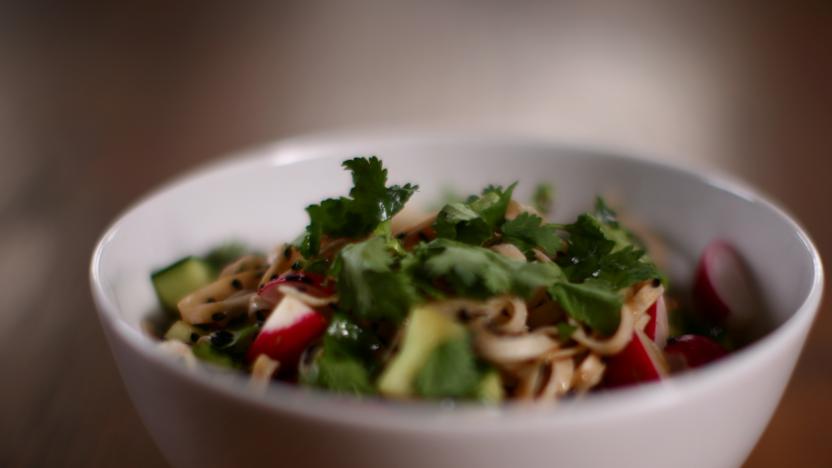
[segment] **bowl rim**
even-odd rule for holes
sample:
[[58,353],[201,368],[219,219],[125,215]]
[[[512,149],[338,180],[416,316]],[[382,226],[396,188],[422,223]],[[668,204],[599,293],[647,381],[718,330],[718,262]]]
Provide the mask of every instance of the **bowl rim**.
[[[218,396],[273,412],[346,425],[428,432],[464,430],[478,432],[544,425],[569,425],[618,417],[669,406],[715,386],[753,364],[773,358],[781,348],[794,340],[803,340],[818,312],[824,288],[824,271],[818,250],[803,227],[788,211],[741,180],[718,171],[659,159],[611,147],[564,143],[531,136],[435,133],[315,134],[286,139],[228,155],[176,176],[148,192],[119,213],[96,242],[90,264],[89,279],[97,314],[109,340],[117,339],[150,364],[158,367],[170,378],[178,378]],[[727,358],[661,381],[587,396],[590,403],[572,400],[559,403],[557,408],[513,402],[495,407],[478,403],[452,404],[419,401],[403,402],[372,398],[362,399],[273,381],[264,391],[253,391],[247,384],[247,376],[239,373],[222,373],[202,364],[192,371],[176,360],[164,355],[144,332],[130,325],[118,315],[118,307],[104,289],[100,267],[109,243],[134,212],[150,201],[161,197],[180,186],[221,172],[253,165],[285,166],[305,161],[336,158],[336,149],[347,155],[349,147],[369,144],[379,147],[426,144],[489,145],[544,148],[551,151],[577,153],[598,159],[623,160],[672,172],[769,209],[793,230],[811,258],[812,278],[809,292],[795,312],[779,326]],[[482,424],[483,420],[499,419],[500,424]]]

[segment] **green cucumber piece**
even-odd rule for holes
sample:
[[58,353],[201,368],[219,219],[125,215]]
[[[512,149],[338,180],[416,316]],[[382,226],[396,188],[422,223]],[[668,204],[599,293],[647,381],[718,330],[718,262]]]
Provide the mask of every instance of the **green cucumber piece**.
[[177,304],[183,297],[215,280],[216,274],[213,268],[206,262],[198,258],[190,256],[182,259],[162,269],[152,273],[151,280],[159,300],[165,309],[172,312],[177,310]]
[[233,369],[239,368],[239,365],[233,360],[231,356],[215,349],[208,341],[198,341],[192,348],[193,355],[203,361],[222,367]]

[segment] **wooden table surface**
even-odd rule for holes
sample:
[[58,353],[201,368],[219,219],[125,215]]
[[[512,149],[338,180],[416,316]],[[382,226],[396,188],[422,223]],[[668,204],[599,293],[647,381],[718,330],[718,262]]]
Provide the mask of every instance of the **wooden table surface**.
[[[243,9],[220,2],[147,2],[143,7],[91,2],[74,8],[57,1],[4,5],[0,15],[0,291],[4,300],[0,314],[0,467],[157,467],[167,466],[130,404],[94,314],[87,281],[87,263],[96,238],[115,215],[138,196],[184,169],[232,150],[302,132],[372,126],[408,125],[510,131],[617,146],[730,171],[777,197],[802,220],[828,259],[832,251],[832,183],[832,62],[832,18],[823,1],[810,10],[778,11],[777,2],[756,5],[753,14],[739,6],[718,10],[619,7],[619,2],[520,2],[516,4],[448,2],[442,5],[385,6],[386,2],[291,2]],[[829,421],[832,416],[832,312],[826,300],[780,407],[747,464],[749,468],[832,465]]]

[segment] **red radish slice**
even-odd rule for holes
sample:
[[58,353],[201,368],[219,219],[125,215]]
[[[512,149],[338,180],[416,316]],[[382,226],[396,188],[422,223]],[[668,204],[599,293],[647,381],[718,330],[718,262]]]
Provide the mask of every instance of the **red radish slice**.
[[263,353],[272,359],[280,362],[282,368],[294,368],[301,354],[308,345],[325,331],[327,324],[326,318],[321,314],[295,298],[286,296],[282,299],[279,304],[272,312],[249,349],[247,355],[248,362],[252,362]]
[[733,246],[724,241],[718,240],[711,242],[705,249],[698,263],[693,290],[693,301],[698,312],[711,319],[721,323],[727,323],[733,327],[740,328],[747,324],[755,310],[756,303],[751,278],[740,256]]
[[282,296],[278,289],[279,285],[289,285],[297,288],[307,294],[317,297],[327,297],[333,295],[335,292],[333,285],[327,281],[326,277],[312,273],[299,271],[284,274],[266,284],[257,291],[260,297],[270,304],[275,305],[279,302]]
[[654,304],[647,310],[647,314],[651,317],[645,328],[644,332],[660,349],[665,347],[669,333],[669,326],[667,306],[663,296],[660,296]]
[[641,331],[636,330],[630,342],[624,350],[608,359],[606,371],[604,377],[604,384],[608,387],[617,387],[658,380],[667,375],[667,365],[661,352],[651,340]]
[[722,346],[713,340],[705,336],[688,334],[670,339],[664,351],[674,370],[679,370],[699,367],[725,356],[727,352]]

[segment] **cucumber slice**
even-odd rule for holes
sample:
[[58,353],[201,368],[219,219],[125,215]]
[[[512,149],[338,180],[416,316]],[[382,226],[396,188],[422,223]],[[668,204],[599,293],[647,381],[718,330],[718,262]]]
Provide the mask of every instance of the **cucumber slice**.
[[206,262],[198,258],[189,256],[153,273],[151,279],[158,297],[165,309],[169,311],[176,311],[178,302],[184,297],[194,291],[214,281],[216,274],[213,268]]
[[175,340],[190,345],[194,344],[200,337],[207,333],[203,330],[195,327],[181,320],[177,320],[168,330],[163,337],[167,340]]

